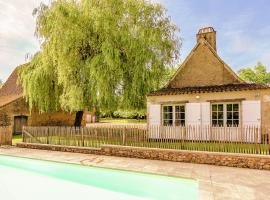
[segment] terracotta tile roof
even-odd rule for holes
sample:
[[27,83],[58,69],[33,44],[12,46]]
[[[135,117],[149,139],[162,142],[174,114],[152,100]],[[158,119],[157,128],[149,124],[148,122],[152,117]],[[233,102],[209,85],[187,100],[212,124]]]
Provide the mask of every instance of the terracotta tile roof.
[[12,96],[0,96],[0,107],[2,107],[20,98],[22,98],[22,95],[14,95]]
[[241,83],[239,84],[217,85],[213,86],[190,87],[176,88],[163,88],[161,89],[150,93],[148,96],[154,96],[173,95],[184,94],[203,93],[224,92],[229,91],[236,91],[251,90],[266,89],[270,89],[269,85],[261,84],[245,83]]
[[5,105],[17,99],[22,97],[23,95],[23,89],[21,85],[17,84],[18,74],[18,70],[20,66],[14,70],[5,83],[0,90],[0,107]]

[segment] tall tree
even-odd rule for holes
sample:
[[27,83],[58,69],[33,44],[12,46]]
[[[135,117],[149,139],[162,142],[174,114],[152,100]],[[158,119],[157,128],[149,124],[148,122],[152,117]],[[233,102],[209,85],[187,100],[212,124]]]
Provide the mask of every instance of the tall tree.
[[266,84],[270,84],[270,74],[267,70],[266,65],[265,67],[262,63],[258,62],[256,66],[253,68],[247,68],[239,70],[238,73],[240,77],[241,78],[246,81],[256,83]]
[[0,81],[0,89],[3,85],[3,82],[1,78]]
[[161,5],[144,0],[55,0],[48,6],[43,4],[33,11],[37,18],[36,35],[42,41],[41,51],[34,56],[30,64],[22,69],[20,76],[25,95],[31,107],[35,106],[42,111],[47,111],[63,109],[70,111],[80,111],[86,106],[98,105],[104,108],[115,108],[119,102],[126,107],[133,108],[141,108],[145,106],[145,96],[148,92],[160,87],[166,77],[166,69],[172,65],[179,55],[180,40],[177,36],[178,29],[172,22]]

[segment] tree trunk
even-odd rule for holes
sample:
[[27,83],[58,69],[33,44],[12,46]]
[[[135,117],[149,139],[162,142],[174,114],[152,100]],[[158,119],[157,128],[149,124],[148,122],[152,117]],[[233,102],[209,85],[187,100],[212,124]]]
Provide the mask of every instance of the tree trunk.
[[76,117],[74,125],[76,127],[81,127],[82,123],[83,113],[83,111],[79,111],[77,112],[76,113]]

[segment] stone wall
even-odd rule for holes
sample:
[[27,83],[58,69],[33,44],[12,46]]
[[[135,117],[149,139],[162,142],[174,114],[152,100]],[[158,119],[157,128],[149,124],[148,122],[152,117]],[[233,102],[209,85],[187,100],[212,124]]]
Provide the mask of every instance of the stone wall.
[[39,111],[34,111],[33,113],[32,111],[30,118],[29,116],[29,121],[28,125],[31,126],[72,126],[74,125],[76,113],[63,112],[59,112],[41,113],[37,112]]
[[14,117],[17,116],[25,116],[28,118],[27,121],[27,125],[30,126],[73,126],[74,124],[76,113],[62,112],[41,113],[36,110],[37,109],[33,109],[31,113],[29,111],[28,106],[23,98],[20,98],[2,107],[0,107],[0,126],[11,126],[11,128],[9,129],[11,133],[13,133],[14,125]]
[[181,67],[180,71],[178,73],[174,78],[169,84],[169,87],[176,88],[186,87],[203,86],[216,85],[229,84],[233,84],[241,82],[226,68],[224,63],[216,56],[204,42],[200,42],[196,49],[194,49],[191,55]]
[[122,146],[108,145],[104,145],[100,148],[70,147],[59,145],[33,144],[25,143],[18,143],[17,145],[18,147],[27,148],[37,149],[58,151],[80,153],[114,156],[127,157],[136,158],[158,160],[193,163],[214,165],[223,166],[244,168],[259,169],[270,170],[270,155],[258,155],[242,154],[226,153],[204,152],[194,151],[176,150],[158,149],[150,148],[132,147]]

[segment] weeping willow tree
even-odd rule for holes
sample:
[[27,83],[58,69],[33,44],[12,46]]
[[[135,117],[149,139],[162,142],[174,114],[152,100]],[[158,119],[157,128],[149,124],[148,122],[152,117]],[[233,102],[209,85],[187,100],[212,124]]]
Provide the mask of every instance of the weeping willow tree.
[[156,4],[143,0],[53,0],[49,6],[42,4],[33,11],[36,18],[36,34],[41,43],[40,51],[32,59],[30,64],[21,69],[20,78],[24,90],[24,94],[31,108],[36,107],[42,112],[62,110],[71,111],[80,111],[85,107],[98,106],[104,109],[109,108],[114,108],[121,103],[122,107],[139,109],[145,106],[145,97],[147,93],[160,87],[166,75],[167,68],[173,64],[179,54],[180,40],[177,36],[178,29],[171,21],[165,10],[160,4]]

